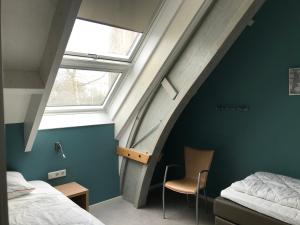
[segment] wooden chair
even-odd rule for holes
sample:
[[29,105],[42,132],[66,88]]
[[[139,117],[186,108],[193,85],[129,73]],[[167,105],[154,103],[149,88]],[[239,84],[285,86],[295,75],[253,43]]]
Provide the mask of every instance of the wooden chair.
[[211,150],[201,150],[193,149],[186,146],[184,152],[185,162],[185,176],[183,179],[167,181],[167,176],[169,168],[180,166],[178,165],[170,165],[166,166],[164,177],[163,186],[162,200],[163,204],[163,217],[165,220],[165,188],[166,188],[179,193],[186,194],[188,199],[188,195],[196,195],[196,225],[198,225],[198,203],[199,193],[202,189],[205,197],[206,205],[207,203],[206,186],[208,175],[213,157],[215,151]]

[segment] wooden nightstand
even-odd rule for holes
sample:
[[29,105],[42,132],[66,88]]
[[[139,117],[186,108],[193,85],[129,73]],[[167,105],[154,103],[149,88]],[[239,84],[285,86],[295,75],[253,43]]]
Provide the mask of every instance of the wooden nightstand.
[[84,209],[88,211],[89,205],[88,189],[82,186],[75,182],[70,182],[72,183],[62,184],[64,185],[55,186],[56,189],[62,192],[65,196],[69,198],[74,202]]

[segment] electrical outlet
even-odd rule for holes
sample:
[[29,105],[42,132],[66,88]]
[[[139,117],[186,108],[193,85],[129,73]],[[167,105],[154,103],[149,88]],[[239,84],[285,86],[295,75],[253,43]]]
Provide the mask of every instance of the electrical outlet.
[[56,179],[57,178],[66,176],[66,169],[57,171],[49,172],[48,175],[48,180],[52,179]]

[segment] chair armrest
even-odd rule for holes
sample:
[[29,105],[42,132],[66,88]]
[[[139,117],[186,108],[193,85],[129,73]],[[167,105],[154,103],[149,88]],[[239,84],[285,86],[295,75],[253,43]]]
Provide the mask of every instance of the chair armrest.
[[163,185],[165,185],[166,181],[169,168],[176,167],[182,167],[182,165],[176,164],[169,164],[171,165],[167,165],[165,170],[164,177]]
[[198,173],[200,174],[205,173],[209,173],[209,170],[203,170]]

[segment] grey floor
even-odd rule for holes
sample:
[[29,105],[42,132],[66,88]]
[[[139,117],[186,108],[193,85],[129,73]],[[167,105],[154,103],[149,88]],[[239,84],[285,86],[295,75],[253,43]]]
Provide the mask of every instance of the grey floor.
[[[162,219],[162,213],[160,192],[155,191],[149,194],[147,206],[141,209],[134,208],[131,204],[119,197],[112,199],[96,205],[90,208],[90,212],[106,225],[180,225],[195,225],[195,213],[194,198],[189,200],[190,204],[188,206],[185,195],[168,192],[166,194],[166,215],[167,219]],[[199,225],[214,225],[214,219],[212,213],[212,208],[209,204],[206,211],[204,201],[200,201],[199,214]]]

